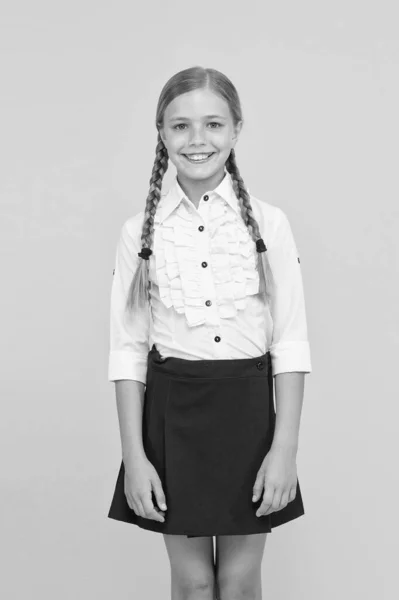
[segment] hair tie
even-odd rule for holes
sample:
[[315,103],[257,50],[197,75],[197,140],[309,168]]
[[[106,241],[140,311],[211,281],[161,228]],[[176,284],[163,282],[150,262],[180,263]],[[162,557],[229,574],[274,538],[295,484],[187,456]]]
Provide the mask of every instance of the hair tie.
[[260,239],[256,240],[256,248],[258,253],[264,252],[268,249],[267,248],[262,238],[258,238]]
[[152,254],[152,250],[151,249],[146,247],[142,247],[141,252],[137,255],[143,259],[148,260],[150,255]]

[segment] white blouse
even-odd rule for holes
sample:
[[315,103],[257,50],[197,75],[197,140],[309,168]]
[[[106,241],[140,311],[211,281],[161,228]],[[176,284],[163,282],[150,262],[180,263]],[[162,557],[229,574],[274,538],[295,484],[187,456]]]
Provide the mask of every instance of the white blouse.
[[273,376],[279,373],[297,371],[308,373],[312,370],[308,337],[303,287],[299,256],[287,216],[280,208],[250,195],[251,206],[265,244],[274,282],[272,301],[269,308],[257,293],[259,284],[256,247],[242,219],[238,200],[235,194],[230,174],[225,170],[225,176],[218,187],[202,196],[197,209],[184,193],[176,177],[169,191],[162,194],[154,220],[153,252],[149,259],[150,301],[148,305],[129,314],[124,309],[129,286],[141,258],[141,234],[144,210],[129,218],[123,224],[117,246],[110,305],[110,346],[108,370],[108,381],[128,379],[146,383],[147,355],[154,343],[162,357],[176,357],[191,360],[253,358],[270,351]]

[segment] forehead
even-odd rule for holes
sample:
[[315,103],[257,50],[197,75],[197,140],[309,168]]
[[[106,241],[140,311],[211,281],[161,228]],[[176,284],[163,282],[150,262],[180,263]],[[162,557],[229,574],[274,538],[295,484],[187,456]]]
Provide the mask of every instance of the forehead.
[[179,95],[171,102],[166,109],[165,114],[166,119],[177,117],[196,118],[201,118],[206,115],[219,115],[226,118],[229,118],[229,107],[226,101],[221,97],[208,89],[199,89]]

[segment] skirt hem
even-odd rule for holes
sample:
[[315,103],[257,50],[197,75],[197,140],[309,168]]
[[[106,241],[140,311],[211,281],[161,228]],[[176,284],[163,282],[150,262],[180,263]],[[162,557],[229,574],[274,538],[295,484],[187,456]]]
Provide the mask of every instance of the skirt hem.
[[[259,523],[259,529],[255,530],[246,528],[239,528],[232,530],[217,530],[201,532],[194,532],[187,529],[169,530],[167,528],[161,529],[154,523],[158,522],[151,523],[150,520],[139,517],[135,520],[114,514],[108,514],[107,517],[114,520],[123,522],[140,527],[141,529],[151,531],[155,533],[159,533],[173,535],[185,535],[188,537],[207,537],[225,535],[252,535],[264,533],[272,533],[275,528],[305,515],[305,511],[293,515],[289,518],[287,517],[283,520],[279,520],[273,523],[272,515],[278,515],[278,511],[266,516],[269,516],[268,522],[264,523],[264,527],[261,526],[262,522]],[[144,521],[149,521],[148,524]]]

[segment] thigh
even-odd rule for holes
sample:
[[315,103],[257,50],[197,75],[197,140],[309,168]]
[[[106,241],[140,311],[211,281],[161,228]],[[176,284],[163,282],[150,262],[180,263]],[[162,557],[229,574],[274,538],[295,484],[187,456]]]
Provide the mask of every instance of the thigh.
[[171,566],[172,578],[180,582],[197,583],[200,585],[213,582],[214,578],[214,559],[213,538],[209,536],[189,538],[184,535],[179,535],[163,534],[164,539]]
[[267,533],[260,533],[262,534],[216,536],[216,548],[215,561],[216,575],[219,583],[227,583],[233,575],[236,579],[251,577],[260,572],[262,559],[266,541]]

